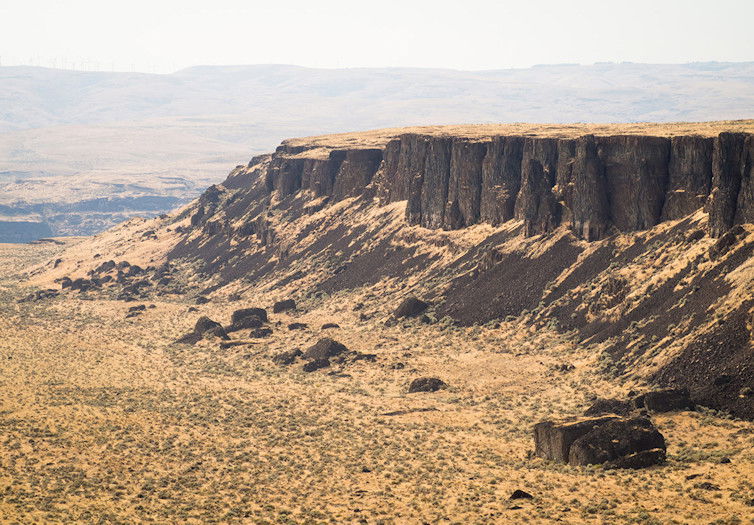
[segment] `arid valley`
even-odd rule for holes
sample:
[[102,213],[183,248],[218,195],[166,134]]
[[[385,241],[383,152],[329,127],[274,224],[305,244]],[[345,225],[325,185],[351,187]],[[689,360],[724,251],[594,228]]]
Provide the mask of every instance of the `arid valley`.
[[[720,158],[750,159],[751,120],[698,125],[415,128],[297,139],[232,171],[227,180],[177,212],[150,219],[135,218],[97,236],[3,245],[0,328],[2,453],[0,467],[0,513],[10,522],[489,523],[749,523],[754,509],[752,391],[750,345],[754,228],[737,222],[749,209],[715,215],[716,202],[705,205],[689,180],[700,180],[714,199],[725,190],[732,163],[721,165]],[[640,409],[667,444],[660,463],[637,468],[565,464],[542,457],[532,431],[538,422],[579,417],[599,400],[617,400],[676,386],[688,389],[694,405]],[[608,182],[622,169],[608,155],[630,164],[645,137],[665,155],[694,156],[710,177],[674,179],[674,164],[659,156],[665,192],[674,193],[673,208],[657,209],[653,224],[620,230],[617,219],[577,228],[580,213],[594,217],[598,196],[577,208],[580,170],[562,167],[591,162],[588,144],[597,144],[594,158]],[[486,192],[513,182],[518,172],[494,167],[492,155],[526,166],[511,208],[494,208],[498,218],[480,218]],[[635,217],[630,198],[651,185],[656,172],[640,169],[641,186],[605,186],[626,194],[610,201],[610,217]],[[408,187],[408,201],[399,186],[411,172],[443,182]],[[543,164],[559,178],[555,189],[532,184]],[[463,189],[478,168],[481,200]],[[547,196],[570,185],[574,193],[556,196],[561,204],[548,209]],[[458,202],[434,213],[432,202]],[[741,207],[747,187],[741,182],[737,201]],[[711,361],[699,368],[698,351]],[[437,227],[450,218],[464,223]]]
[[606,2],[599,0],[346,1],[35,0],[0,2],[0,525],[325,525],[754,525],[754,33],[752,0]]

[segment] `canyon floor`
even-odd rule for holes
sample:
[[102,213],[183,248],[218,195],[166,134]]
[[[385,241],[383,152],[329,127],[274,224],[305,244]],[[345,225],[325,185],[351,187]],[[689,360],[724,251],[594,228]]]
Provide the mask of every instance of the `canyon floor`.
[[[476,327],[405,320],[386,327],[384,320],[390,310],[377,285],[303,299],[294,313],[270,314],[271,337],[223,349],[217,340],[205,340],[193,346],[174,343],[202,314],[225,323],[234,309],[257,306],[269,309],[278,296],[263,291],[235,302],[215,300],[197,305],[193,295],[171,295],[146,299],[142,315],[126,319],[127,309],[140,303],[119,301],[101,294],[66,294],[38,301],[16,302],[30,293],[25,272],[79,242],[67,240],[67,245],[0,245],[0,488],[0,515],[6,523],[92,522],[97,523],[691,523],[754,523],[754,424],[704,409],[652,417],[669,444],[666,464],[638,471],[562,466],[533,457],[532,425],[539,420],[582,413],[592,395],[621,396],[631,386],[604,376],[596,353],[560,332],[529,325],[521,318]],[[282,367],[270,359],[282,351],[306,347],[326,335],[375,358],[304,374],[299,363]],[[440,376],[451,388],[433,393],[407,393],[408,382],[419,376]],[[533,494],[532,500],[508,500],[516,488]],[[307,323],[306,330],[287,329],[292,322]],[[323,323],[337,323],[341,328],[320,330]],[[561,371],[561,364],[574,364],[572,371]]]

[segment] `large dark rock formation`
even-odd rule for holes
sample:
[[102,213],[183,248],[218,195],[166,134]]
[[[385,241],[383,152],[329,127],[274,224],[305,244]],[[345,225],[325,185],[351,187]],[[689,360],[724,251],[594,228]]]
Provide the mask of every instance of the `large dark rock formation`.
[[589,432],[575,440],[571,445],[568,457],[568,463],[575,466],[597,464],[603,464],[607,467],[618,468],[643,468],[654,464],[661,463],[665,460],[666,448],[664,437],[655,427],[650,420],[642,417],[616,419],[595,427]]
[[[625,135],[539,136],[532,134],[469,137],[439,130],[431,133],[406,133],[378,139],[293,141],[233,172],[225,183],[213,187],[178,217],[182,235],[168,254],[168,259],[190,259],[212,282],[205,294],[241,279],[280,287],[300,280],[302,298],[316,291],[329,294],[417,274],[421,296],[431,302],[435,319],[448,317],[461,326],[526,315],[536,325],[575,333],[583,344],[601,344],[611,375],[634,372],[646,354],[671,349],[671,360],[651,380],[662,387],[686,387],[697,404],[732,410],[735,415],[754,417],[749,398],[741,398],[739,392],[754,388],[754,367],[744,358],[751,338],[731,312],[719,311],[720,321],[711,325],[711,311],[739,285],[726,277],[754,255],[754,243],[748,223],[754,222],[754,187],[752,183],[752,136],[747,133],[723,133],[716,137]],[[633,265],[647,269],[652,277],[652,289],[614,271]],[[460,236],[427,230],[451,230],[483,223],[498,225],[509,221],[502,229],[479,228]],[[395,221],[402,210],[409,229]],[[709,231],[704,230],[703,210],[709,214]],[[729,383],[717,383],[717,377],[732,376]],[[707,233],[719,238],[712,246]],[[362,312],[365,321],[375,312]],[[612,234],[637,232],[620,238]],[[749,315],[743,308],[735,317]],[[652,229],[664,221],[673,223]]]
[[267,171],[268,189],[285,197],[301,189],[312,189],[316,195],[332,196],[334,201],[363,192],[373,179],[377,184],[377,193],[385,203],[406,200],[407,222],[430,228],[458,229],[481,222],[499,224],[515,217],[523,221],[526,235],[545,233],[564,223],[586,241],[604,238],[612,228],[624,232],[648,229],[662,221],[680,218],[702,207],[709,197],[710,231],[716,237],[736,223],[754,220],[754,188],[751,183],[752,138],[746,133],[724,133],[715,139],[696,136],[661,137],[634,135],[598,136],[586,135],[577,139],[503,136],[482,140],[408,133],[388,142],[384,149],[333,150],[326,159],[302,157],[306,149],[280,146]]
[[535,454],[546,459],[577,466],[600,464],[613,468],[642,468],[664,461],[666,446],[664,438],[649,420],[643,417],[623,418],[612,416],[605,417],[557,422],[549,421],[538,423],[534,428]]

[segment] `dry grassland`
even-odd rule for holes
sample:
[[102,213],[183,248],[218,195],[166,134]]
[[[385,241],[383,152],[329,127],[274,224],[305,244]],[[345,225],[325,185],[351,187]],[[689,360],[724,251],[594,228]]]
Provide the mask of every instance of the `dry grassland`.
[[[199,314],[227,323],[231,311],[245,306],[271,307],[272,297],[264,292],[239,304],[214,302],[196,307],[181,296],[153,303],[141,317],[124,318],[130,304],[93,296],[87,299],[68,296],[45,301],[16,303],[27,292],[19,283],[23,270],[54,256],[59,247],[0,245],[0,515],[6,523],[567,523],[754,523],[754,425],[702,410],[654,417],[669,444],[667,464],[636,472],[562,466],[532,458],[531,426],[541,419],[580,413],[591,395],[624,395],[632,385],[614,385],[598,372],[597,356],[574,344],[567,336],[546,330],[534,331],[522,321],[462,329],[442,322],[428,326],[412,321],[388,327],[383,324],[390,307],[380,299],[383,284],[303,301],[295,314],[271,314],[272,337],[221,350],[217,340],[205,340],[194,346],[173,344],[174,339],[190,330]],[[283,368],[269,359],[281,351],[308,346],[324,334],[319,327],[329,321],[342,327],[326,332],[352,349],[378,355],[375,362],[363,361],[304,374],[299,363]],[[442,377],[451,388],[435,393],[406,394],[410,379],[427,375]],[[509,501],[515,488],[534,494],[533,501]],[[308,323],[308,330],[287,330],[292,321]],[[556,371],[555,365],[575,364],[572,372]],[[360,321],[361,311],[372,317]]]

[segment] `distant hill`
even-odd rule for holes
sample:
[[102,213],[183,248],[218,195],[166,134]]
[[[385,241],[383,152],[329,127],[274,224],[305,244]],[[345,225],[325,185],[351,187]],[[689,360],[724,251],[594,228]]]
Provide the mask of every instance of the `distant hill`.
[[526,122],[657,122],[722,120],[754,117],[754,63],[702,63],[679,65],[614,64],[537,66],[533,68],[475,72],[433,69],[314,69],[281,65],[195,67],[167,75],[67,71],[28,67],[0,67],[0,204],[25,208],[32,204],[66,204],[72,210],[79,201],[118,197],[118,212],[108,215],[107,205],[94,216],[85,212],[49,213],[47,219],[56,233],[91,233],[133,214],[150,214],[155,210],[122,209],[123,199],[154,196],[171,197],[166,203],[186,202],[208,185],[221,180],[233,165],[247,162],[251,155],[272,149],[284,138],[373,128],[436,124]]

